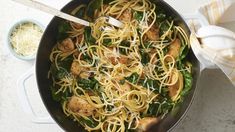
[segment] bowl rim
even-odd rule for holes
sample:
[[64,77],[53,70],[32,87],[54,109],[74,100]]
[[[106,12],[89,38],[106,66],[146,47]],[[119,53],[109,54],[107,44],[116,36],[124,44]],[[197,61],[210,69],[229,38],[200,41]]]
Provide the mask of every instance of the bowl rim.
[[27,56],[23,56],[16,53],[11,45],[10,38],[13,31],[16,27],[23,23],[31,23],[35,24],[40,27],[40,28],[44,33],[45,29],[45,26],[38,21],[34,19],[30,18],[23,18],[25,19],[17,20],[11,24],[10,25],[7,32],[6,41],[6,46],[11,54],[16,58],[21,60],[28,61],[35,60],[36,58],[37,51],[33,54],[35,55]]

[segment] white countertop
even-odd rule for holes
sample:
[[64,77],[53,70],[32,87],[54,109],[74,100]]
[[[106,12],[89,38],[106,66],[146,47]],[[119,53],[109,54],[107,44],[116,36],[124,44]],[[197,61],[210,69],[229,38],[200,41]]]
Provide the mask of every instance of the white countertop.
[[[30,116],[24,112],[19,102],[16,89],[18,87],[16,83],[20,76],[33,66],[33,62],[27,62],[16,59],[10,54],[5,46],[6,39],[6,35],[10,25],[16,21],[25,18],[29,18],[34,19],[46,25],[51,20],[52,16],[14,3],[8,0],[1,0],[0,3],[0,46],[0,116],[0,131],[9,132],[59,132],[63,130],[58,125],[54,124],[38,124],[32,123]],[[175,132],[189,132],[187,131],[196,132],[233,132],[235,129],[235,106],[233,100],[235,100],[235,89],[224,75],[218,70],[208,70],[203,72],[198,86],[199,88],[193,104],[186,117],[174,131]],[[191,13],[195,12],[197,8],[209,0],[165,0],[178,11],[181,13]],[[42,0],[58,8],[63,6],[69,0]],[[38,97],[37,88],[35,85],[28,85],[29,91],[33,91],[35,92],[28,95]],[[40,101],[36,100],[36,108],[42,105]],[[35,79],[31,83],[35,84]]]

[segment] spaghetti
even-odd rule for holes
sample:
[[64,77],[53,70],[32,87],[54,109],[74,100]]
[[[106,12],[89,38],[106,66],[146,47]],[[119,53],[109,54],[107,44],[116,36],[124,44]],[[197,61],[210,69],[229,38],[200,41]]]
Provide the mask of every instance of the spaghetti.
[[[134,130],[146,131],[148,124],[156,123],[174,108],[184,97],[191,87],[192,80],[191,71],[191,64],[186,61],[187,52],[190,47],[187,36],[183,29],[175,24],[174,20],[169,18],[159,7],[148,0],[114,0],[110,2],[106,0],[95,0],[86,5],[81,5],[74,10],[71,14],[89,20],[95,20],[91,27],[87,27],[71,22],[63,22],[60,26],[59,30],[58,41],[51,54],[50,59],[52,63],[49,73],[53,80],[52,94],[54,99],[61,102],[64,113],[76,121],[88,131],[95,131],[122,132]],[[124,28],[118,28],[109,24],[103,16],[111,16],[123,22]]]

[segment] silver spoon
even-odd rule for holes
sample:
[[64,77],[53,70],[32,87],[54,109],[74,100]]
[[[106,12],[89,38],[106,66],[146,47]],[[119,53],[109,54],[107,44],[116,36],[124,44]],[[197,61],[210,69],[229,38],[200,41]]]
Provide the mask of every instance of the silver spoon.
[[[78,23],[85,26],[90,26],[91,24],[92,23],[84,20],[62,12],[61,11],[49,6],[34,0],[11,0],[16,2],[32,8],[37,9],[44,12],[48,13],[52,15],[57,16],[64,19],[77,23]],[[123,23],[116,19],[112,17],[108,16],[106,18],[108,23],[114,26],[119,27],[121,28],[123,25]]]

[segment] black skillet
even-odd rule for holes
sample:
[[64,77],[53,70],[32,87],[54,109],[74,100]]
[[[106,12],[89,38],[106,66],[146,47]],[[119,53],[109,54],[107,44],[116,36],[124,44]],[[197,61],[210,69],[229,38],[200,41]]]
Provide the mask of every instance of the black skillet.
[[[81,132],[85,130],[77,124],[78,123],[65,116],[61,108],[61,104],[53,100],[50,88],[52,84],[52,80],[47,78],[48,73],[51,64],[49,60],[49,56],[53,48],[56,43],[56,36],[58,32],[58,23],[63,20],[57,17],[54,17],[46,29],[43,36],[41,41],[39,47],[36,60],[36,74],[37,82],[40,94],[44,104],[52,117],[60,127],[69,132]],[[187,111],[192,102],[194,94],[196,87],[197,78],[199,75],[199,63],[192,51],[189,53],[188,60],[192,61],[193,67],[193,84],[192,88],[190,92],[186,97],[183,103],[174,111],[166,116],[161,122],[151,127],[150,132],[163,132],[172,130],[180,121]],[[182,18],[174,9],[165,2],[161,0],[151,0],[166,11],[167,15],[173,17],[177,24],[181,26],[186,32],[189,37],[190,31],[184,20]],[[83,3],[88,3],[90,0],[74,0],[67,4],[62,10],[64,12],[69,13],[79,5]]]

